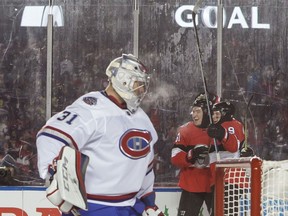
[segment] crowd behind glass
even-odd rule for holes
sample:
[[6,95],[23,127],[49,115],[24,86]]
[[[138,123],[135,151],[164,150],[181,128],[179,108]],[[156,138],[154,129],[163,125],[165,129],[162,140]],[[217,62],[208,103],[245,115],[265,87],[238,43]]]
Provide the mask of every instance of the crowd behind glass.
[[[16,167],[17,177],[15,184],[41,184],[37,171],[37,154],[35,144],[35,137],[37,132],[45,122],[45,92],[40,91],[36,100],[29,93],[30,90],[25,87],[30,78],[21,76],[23,80],[20,80],[17,76],[17,71],[21,70],[22,74],[26,64],[30,66],[25,69],[31,71],[31,62],[35,61],[33,67],[43,70],[40,60],[36,58],[38,49],[35,49],[35,55],[31,55],[32,51],[27,48],[23,53],[30,52],[29,57],[24,59],[20,58],[16,58],[11,62],[6,62],[13,65],[10,69],[4,64],[1,69],[0,96],[0,156],[2,161],[2,165],[9,165],[9,163]],[[266,160],[282,160],[287,159],[288,148],[287,143],[288,138],[287,129],[288,124],[287,113],[287,87],[284,82],[286,77],[282,71],[278,71],[270,66],[263,67],[259,65],[254,71],[247,74],[247,85],[243,92],[237,92],[229,93],[229,88],[224,89],[224,95],[230,93],[230,98],[237,107],[237,118],[248,123],[248,137],[249,143],[254,149],[257,155]],[[177,109],[177,97],[169,101],[159,99],[157,103],[147,107],[144,100],[144,106],[158,132],[159,138],[155,152],[155,167],[157,184],[167,186],[175,186],[177,179],[177,171],[170,163],[170,151],[176,136],[177,127],[183,122],[179,122],[179,115],[181,115]],[[80,69],[87,72],[80,76],[75,76],[75,70],[73,62],[69,59],[65,58],[61,63],[59,67],[60,71],[60,78],[53,90],[57,91],[53,95],[53,110],[61,110],[64,106],[72,101],[86,91],[93,90],[93,85],[88,79],[89,75],[89,71],[84,67]],[[105,76],[98,76],[96,89],[101,89],[107,84],[107,80]],[[247,110],[247,104],[239,103],[236,97],[245,97],[248,99],[253,94],[252,102]],[[146,100],[153,94],[153,84],[152,86]],[[189,109],[184,115],[187,121],[189,119]],[[2,184],[12,184],[4,181]],[[248,111],[247,119],[244,119],[246,115]],[[37,86],[37,82],[33,85]],[[22,91],[26,89],[28,92]]]
[[[19,26],[17,6],[13,6],[14,10],[6,10],[11,16],[3,16],[2,29],[6,29],[0,34],[0,180],[0,185],[39,185],[44,184],[37,174],[37,155],[35,143],[36,134],[45,122],[46,78],[47,53],[46,46],[46,29],[34,30],[36,29],[13,28],[14,24]],[[223,98],[232,101],[236,107],[236,118],[248,124],[248,142],[255,151],[256,155],[266,160],[281,160],[288,159],[288,102],[287,98],[288,90],[288,81],[287,72],[277,63],[265,59],[258,62],[253,57],[255,53],[248,42],[234,36],[234,42],[232,38],[226,42],[225,47],[230,47],[232,52],[225,51],[225,59],[223,67]],[[176,186],[178,171],[170,164],[170,153],[176,135],[177,127],[190,120],[189,109],[194,98],[198,93],[203,91],[203,84],[192,75],[187,68],[187,76],[175,73],[176,67],[180,65],[184,58],[191,58],[191,48],[187,48],[184,39],[178,41],[181,46],[174,44],[178,36],[189,37],[189,33],[174,28],[172,24],[166,23],[167,30],[173,37],[161,39],[164,35],[157,35],[157,29],[144,37],[140,57],[147,64],[156,70],[152,77],[151,88],[143,103],[143,107],[150,117],[158,133],[159,138],[155,151],[155,163],[156,183],[160,186]],[[52,104],[53,114],[60,111],[78,97],[86,92],[103,89],[107,84],[105,70],[110,60],[122,53],[133,50],[132,44],[110,32],[106,37],[92,38],[92,31],[92,27],[86,23],[82,27],[85,34],[77,32],[76,36],[71,34],[74,28],[78,29],[77,25],[67,28],[72,31],[64,34],[55,28],[54,58],[53,69]],[[156,14],[158,23],[153,23],[152,28],[164,22],[169,18],[169,10],[173,11],[173,7],[160,7],[152,10],[165,10],[165,13]],[[211,68],[216,68],[216,58],[209,58],[205,61],[205,73]],[[70,42],[65,43],[66,37],[79,39],[79,43],[72,43],[73,51],[66,47]],[[159,94],[159,86],[164,86],[167,91],[170,84],[175,86],[167,92],[163,92],[155,101],[155,94]],[[4,178],[7,173],[1,167],[12,167],[16,168],[8,171],[13,177],[13,181]],[[208,87],[215,90],[215,83],[208,72]],[[131,19],[132,15],[127,9],[123,19]],[[131,38],[124,27],[120,30],[126,38]],[[109,49],[109,39],[119,42]],[[165,54],[170,57],[176,62],[167,62],[167,58],[162,58]],[[212,45],[215,49],[216,44],[209,45],[205,53],[210,53]],[[208,39],[204,31],[200,31],[203,40]],[[253,100],[248,108],[247,102],[253,94]],[[181,92],[180,96],[176,94],[176,89]],[[121,42],[126,43],[125,51]],[[212,66],[206,65],[209,60]],[[257,57],[261,59],[259,52]]]

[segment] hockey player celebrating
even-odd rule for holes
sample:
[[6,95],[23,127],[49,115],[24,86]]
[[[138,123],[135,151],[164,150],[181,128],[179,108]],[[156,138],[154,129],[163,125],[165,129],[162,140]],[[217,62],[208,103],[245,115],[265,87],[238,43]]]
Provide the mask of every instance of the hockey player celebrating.
[[[221,155],[221,159],[230,158],[239,158],[239,150],[242,156],[253,156],[253,151],[249,146],[247,152],[243,149],[245,148],[244,144],[245,140],[245,133],[243,124],[241,122],[234,118],[235,110],[235,106],[231,102],[227,101],[223,101],[213,105],[212,111],[212,115],[213,123],[209,126],[208,131],[209,136],[214,138],[218,141],[219,147],[218,151],[219,151]],[[216,151],[212,146],[211,152]],[[212,153],[212,161],[214,160],[214,156]],[[234,135],[230,138],[229,135]]]
[[[209,153],[210,157],[211,182],[212,191],[215,183],[215,168],[216,154],[219,154],[220,160],[231,158],[240,158],[240,148],[243,144],[245,139],[244,127],[242,123],[237,120],[233,117],[235,113],[235,108],[233,104],[228,101],[223,101],[213,105],[212,114],[213,124],[210,124],[208,128],[208,135],[214,139],[216,143],[217,147],[217,153],[215,150],[215,145],[211,146]],[[229,209],[229,214],[230,215],[234,215],[232,211],[236,211],[238,207],[232,208],[228,208],[228,206],[224,209]],[[227,180],[233,188],[236,182],[230,182]],[[226,170],[226,173],[229,173],[229,170]],[[225,210],[225,214],[228,214],[228,212]],[[237,178],[240,179],[240,177]]]
[[140,215],[165,216],[155,204],[155,195],[153,191],[154,179],[153,164],[154,154],[153,147],[158,138],[155,130],[147,115],[139,106],[147,91],[149,84],[149,75],[145,67],[135,56],[123,54],[121,57],[114,59],[106,69],[106,74],[109,80],[109,84],[105,90],[87,93],[79,98],[63,111],[58,113],[48,120],[37,136],[38,164],[40,176],[44,179],[51,175],[51,183],[47,190],[47,198],[62,211],[62,215],[103,216],[136,216]]
[[[171,163],[180,169],[179,186],[182,190],[178,211],[178,216],[186,215],[189,216],[198,216],[202,205],[205,201],[209,213],[212,206],[212,198],[213,194],[210,189],[210,180],[209,157],[208,153],[210,144],[212,143],[212,139],[207,135],[207,128],[210,122],[207,102],[205,94],[198,95],[193,103],[191,115],[193,120],[179,127],[177,136],[172,149],[171,158]],[[209,96],[209,100],[208,105],[212,107],[212,101]]]
[[215,145],[212,145],[209,151],[210,153],[210,164],[214,163],[217,159],[216,154],[220,154],[220,159],[231,158],[239,158],[239,150],[245,139],[244,129],[243,124],[234,118],[233,116],[235,112],[235,106],[231,103],[226,101],[222,101],[213,105],[212,114],[213,124],[210,124],[207,131],[209,136],[212,138],[214,138],[217,146],[217,153],[215,150]]
[[[208,129],[208,134],[212,137],[218,139],[220,142],[224,137],[224,135],[235,134],[236,137],[239,142],[239,147],[242,146],[245,139],[244,128],[243,124],[234,118],[235,110],[235,106],[230,102],[226,101],[222,101],[213,105],[212,112],[212,114],[213,124],[210,125]],[[225,128],[228,133],[225,134]],[[225,146],[225,143],[221,143],[224,144]]]

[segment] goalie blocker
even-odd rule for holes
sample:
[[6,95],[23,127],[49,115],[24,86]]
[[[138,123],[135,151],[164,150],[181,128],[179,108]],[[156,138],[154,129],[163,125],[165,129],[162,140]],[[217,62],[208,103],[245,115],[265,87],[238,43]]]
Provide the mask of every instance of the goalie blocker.
[[60,211],[66,213],[71,212],[75,215],[77,215],[75,209],[78,208],[85,210],[87,210],[87,196],[85,187],[84,183],[84,179],[87,166],[89,161],[89,157],[70,147],[66,146],[62,148],[56,162],[57,166],[54,169],[54,175],[51,177],[53,178],[50,185],[46,191],[46,196],[51,203],[59,208]]

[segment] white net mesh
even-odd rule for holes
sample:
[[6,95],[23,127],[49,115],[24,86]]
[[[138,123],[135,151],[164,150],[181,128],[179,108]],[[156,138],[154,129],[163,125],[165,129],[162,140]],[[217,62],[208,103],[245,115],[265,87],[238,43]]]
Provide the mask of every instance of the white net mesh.
[[262,194],[261,198],[262,204],[262,215],[277,216],[288,216],[288,160],[284,161],[263,161],[262,176]]
[[[261,178],[255,180],[251,178],[251,169],[249,161],[248,165],[243,163],[239,163],[239,161],[231,162],[220,166],[224,171],[224,176],[223,180],[224,188],[224,195],[223,216],[254,216],[251,212],[251,197],[257,196],[261,198],[261,212],[256,215],[267,216],[288,216],[288,160],[283,161],[262,161],[261,172]],[[261,185],[261,191],[259,190],[252,189],[253,186],[251,182]],[[251,196],[251,191],[253,190],[253,195]]]

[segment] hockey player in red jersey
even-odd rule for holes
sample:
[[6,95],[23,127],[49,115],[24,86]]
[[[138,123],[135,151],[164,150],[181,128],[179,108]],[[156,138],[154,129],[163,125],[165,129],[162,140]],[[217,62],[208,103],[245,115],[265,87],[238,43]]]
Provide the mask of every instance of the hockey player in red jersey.
[[[213,105],[212,114],[213,124],[209,125],[208,130],[208,135],[211,137],[216,139],[218,145],[217,148],[220,153],[220,159],[239,157],[239,153],[238,151],[243,144],[245,139],[244,128],[243,124],[234,118],[233,116],[235,112],[235,106],[231,103],[226,101],[222,101]],[[210,154],[210,160],[212,156],[212,160],[210,163],[214,161],[214,157]],[[213,150],[213,146],[210,150],[211,153]]]
[[215,146],[216,145],[212,145],[209,152],[210,158],[210,167],[212,172],[211,185],[214,185],[215,181],[215,163],[217,159],[217,154],[218,154],[219,158],[218,159],[222,160],[228,158],[239,158],[239,151],[241,143],[243,143],[245,139],[244,129],[243,124],[234,118],[233,117],[235,112],[235,108],[233,104],[227,101],[223,101],[213,105],[212,114],[213,124],[210,124],[208,128],[208,135],[212,138],[214,138],[214,141],[217,146],[217,151],[216,153]]
[[[245,138],[244,127],[242,123],[237,120],[233,117],[235,113],[235,108],[233,104],[227,101],[223,101],[213,105],[212,114],[213,124],[209,125],[208,130],[208,135],[213,138],[214,138],[217,145],[217,153],[216,152],[214,146],[215,145],[211,146],[209,155],[210,155],[211,182],[212,189],[215,183],[215,163],[217,158],[215,154],[220,154],[219,155],[220,160],[224,160],[228,158],[240,158],[240,149],[244,142]],[[234,182],[234,180],[225,179],[226,182],[233,187],[238,182]],[[229,176],[229,174],[235,175],[235,169],[230,170],[226,170],[225,176]],[[242,175],[244,172],[237,172],[236,176],[237,175],[241,175],[237,179],[243,180],[246,177]],[[230,209],[232,214],[232,216],[235,209]],[[233,182],[228,182],[232,180]]]
[[[179,185],[182,190],[178,211],[178,216],[198,216],[201,207],[205,201],[208,211],[209,211],[212,205],[212,195],[210,188],[210,179],[209,158],[208,154],[210,143],[211,145],[212,140],[207,133],[207,127],[210,121],[206,98],[204,94],[200,94],[195,100],[192,106],[192,113],[191,111],[192,120],[178,128],[178,133],[172,149],[171,158],[171,163],[180,169],[179,180]],[[212,108],[212,101],[209,100],[209,104]]]

